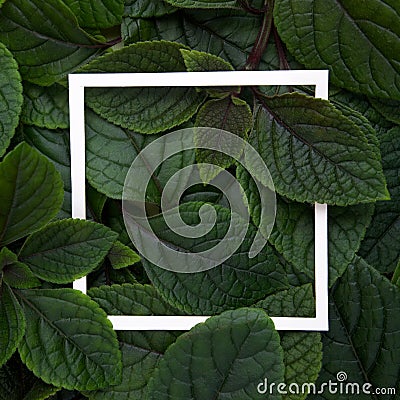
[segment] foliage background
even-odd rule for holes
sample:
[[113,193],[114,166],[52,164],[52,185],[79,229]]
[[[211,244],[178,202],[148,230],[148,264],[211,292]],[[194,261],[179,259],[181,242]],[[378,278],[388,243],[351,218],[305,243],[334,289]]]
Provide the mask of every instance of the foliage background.
[[[255,390],[260,381],[295,383],[335,381],[337,372],[346,371],[349,382],[370,383],[375,387],[393,387],[400,393],[400,263],[399,161],[400,157],[400,3],[396,0],[107,0],[95,2],[87,0],[2,0],[0,11],[0,322],[0,399],[241,399],[266,398]],[[246,255],[255,227],[250,227],[245,243],[220,269],[187,277],[161,270],[140,259],[128,237],[123,224],[120,201],[125,174],[138,152],[158,135],[184,126],[215,126],[245,137],[258,150],[270,169],[278,195],[277,223],[266,247],[254,261]],[[67,74],[75,72],[136,72],[305,69],[329,68],[331,81],[330,102],[314,99],[311,87],[192,89],[186,88],[86,90],[88,221],[71,220]],[[313,206],[315,201],[329,203],[330,329],[327,333],[276,332],[269,315],[312,316],[314,312],[313,283]],[[161,190],[171,172],[196,161],[212,160],[236,175],[249,197],[253,225],[258,225],[261,217],[257,192],[246,172],[222,156],[199,152],[172,157],[157,173],[147,191],[149,212],[158,235],[189,251],[197,245],[171,236],[158,213]],[[114,332],[105,313],[147,315],[216,314],[189,332]],[[188,191],[182,199],[181,213],[188,223],[197,224],[197,212],[203,201],[216,205],[219,226],[199,245],[210,246],[223,234],[229,215],[224,198],[209,186],[200,185]],[[72,281],[89,273],[89,297],[69,288]],[[303,399],[301,394],[274,395],[267,398]],[[367,399],[396,399],[396,395],[363,395]],[[326,393],[307,398],[331,399],[339,396]]]

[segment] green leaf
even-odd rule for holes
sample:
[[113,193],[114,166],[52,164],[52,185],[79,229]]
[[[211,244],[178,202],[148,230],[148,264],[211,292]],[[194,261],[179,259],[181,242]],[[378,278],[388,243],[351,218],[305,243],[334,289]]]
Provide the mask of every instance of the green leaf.
[[[85,393],[91,399],[110,399],[114,400],[133,399],[142,400],[146,391],[148,381],[152,375],[157,364],[170,344],[172,344],[182,332],[168,331],[119,331],[118,335],[121,345],[123,368],[123,376],[121,384],[91,393]],[[116,285],[90,289],[88,293],[109,315],[180,315],[181,313],[163,301],[160,296],[152,286],[135,284],[131,285],[125,284],[120,286]]]
[[[302,204],[281,201],[278,202],[275,226],[270,238],[271,242],[281,254],[301,271],[313,279],[315,273],[315,255],[314,212],[313,207]],[[329,285],[332,286],[337,279],[342,275],[358,250],[370,221],[374,209],[373,205],[359,205],[347,207],[329,207],[328,228],[329,233],[328,242],[329,272]]]
[[4,154],[8,146],[18,124],[23,100],[22,95],[21,77],[18,71],[18,66],[12,55],[6,47],[0,42],[0,118],[1,122],[0,127],[0,157]]
[[12,242],[33,232],[46,224],[56,215],[60,208],[63,196],[62,181],[54,166],[36,151],[23,142],[8,154],[0,164],[0,201],[1,205],[0,212],[0,243],[5,244]]
[[222,58],[209,53],[194,50],[190,50],[182,49],[181,53],[183,57],[187,71],[192,72],[215,71],[225,71],[234,70],[231,64],[226,61]]
[[262,106],[258,110],[255,126],[249,140],[263,158],[272,176],[277,192],[291,199],[303,202],[318,202],[344,206],[364,202],[370,202],[381,199],[387,199],[388,195],[380,161],[380,155],[375,146],[369,144],[361,129],[328,102],[324,100],[312,98],[296,93],[292,93],[270,98],[259,94],[258,97]]
[[21,119],[23,123],[49,129],[66,128],[69,126],[68,95],[68,89],[62,86],[57,84],[47,87],[43,87],[25,82],[24,85],[24,102],[22,110]]
[[138,348],[137,347],[123,342],[120,347],[122,354],[122,364],[123,368],[122,383],[119,385],[109,387],[105,389],[92,392],[85,392],[85,395],[92,400],[123,400],[127,399],[134,400],[142,400],[146,392],[147,384],[153,373],[159,361],[161,354],[154,352]]
[[109,28],[120,24],[122,20],[122,16],[124,8],[124,0],[100,0],[95,1],[87,0],[82,0],[78,1],[72,0],[62,0],[71,10],[76,16],[80,25],[87,28]]
[[[183,57],[187,71],[190,72],[219,71],[227,71],[234,70],[233,66],[222,58],[206,52],[202,52],[194,50],[181,49],[181,53]],[[199,88],[207,91],[210,96],[218,98],[225,97],[232,93],[240,93],[240,87],[228,87],[213,87]],[[236,97],[235,100],[239,100]]]
[[17,0],[8,0],[1,9],[0,18],[0,39],[9,49],[13,54],[19,65],[21,74],[24,79],[36,84],[48,86],[56,82],[82,65],[98,53],[102,46],[78,27],[76,18],[67,6],[59,0]]
[[24,400],[45,400],[49,398],[49,396],[56,394],[60,389],[55,387],[51,385],[47,385],[47,384],[39,380],[37,380],[26,394],[23,399]]
[[[372,387],[399,388],[400,365],[398,361],[400,357],[400,346],[399,341],[400,321],[398,317],[400,310],[400,290],[361,259],[357,258],[350,266],[333,291],[330,304],[330,330],[323,334],[323,367],[317,385],[329,380],[336,381],[336,374],[341,371],[345,371],[348,377],[348,382],[371,383]],[[337,396],[326,391],[323,395],[316,398],[337,399]],[[381,397],[394,400],[397,395]],[[372,396],[365,397],[369,399],[376,398]]]
[[[112,198],[120,199],[122,195],[125,179],[129,169],[135,158],[142,149],[152,141],[158,138],[158,135],[146,136],[138,134],[116,126],[106,121],[94,113],[88,110],[86,117],[86,136],[87,140],[86,155],[86,171],[88,180],[94,188]],[[192,163],[194,159],[194,151],[188,151],[172,157],[164,162],[160,169],[154,176],[151,182],[148,191],[148,195],[149,201],[158,202],[163,187],[173,173],[185,166]]]
[[64,183],[64,199],[62,208],[57,216],[59,218],[69,218],[71,215],[71,181],[70,160],[69,137],[69,132],[66,130],[50,130],[32,126],[24,126],[24,137],[28,144],[35,148],[51,162],[60,174]]
[[10,287],[6,284],[2,284],[0,279],[0,324],[1,328],[0,339],[0,366],[7,362],[15,351],[21,340],[24,334],[26,325],[24,315],[20,305],[14,295]]
[[[185,400],[190,398],[203,399],[253,399],[259,396],[257,390],[257,385],[267,379],[269,383],[274,382],[283,382],[284,374],[283,356],[278,335],[271,320],[267,316],[264,311],[256,309],[239,309],[225,312],[220,315],[210,318],[204,323],[196,325],[191,331],[180,336],[174,344],[170,346],[158,366],[150,382],[146,399],[154,399],[161,400],[166,399]],[[268,399],[279,399],[281,396],[271,395]]]
[[86,185],[86,193],[88,208],[89,208],[94,220],[97,221],[102,221],[102,214],[107,198],[105,195],[99,192],[95,189],[89,185]]
[[[281,345],[284,351],[285,379],[286,384],[297,383],[300,388],[305,383],[313,383],[317,380],[322,364],[322,350],[321,335],[316,332],[281,332]],[[313,294],[313,289],[311,284],[302,286],[283,291],[271,296],[257,303],[255,307],[263,308],[271,316],[310,317],[315,317],[315,300]],[[293,393],[282,396],[286,400],[301,400],[306,398],[307,394],[297,394]]]
[[111,264],[114,269],[120,269],[128,267],[140,261],[141,257],[133,250],[129,247],[118,241],[116,241],[112,246],[107,256]]
[[118,235],[103,225],[97,223],[84,220],[72,219],[66,219],[49,224],[44,228],[28,237],[19,255],[20,260],[27,264],[38,277],[49,282],[58,283],[68,283],[73,281],[86,275],[97,267],[105,257],[118,237]]
[[[276,317],[315,317],[315,301],[313,292],[313,288],[311,284],[307,284],[297,287],[293,287],[289,289],[281,291],[269,296],[255,304],[254,307],[261,308],[267,312],[269,316]],[[288,332],[284,332],[281,334],[285,335]]]
[[[117,89],[92,88],[87,90],[86,99],[87,103],[94,111],[113,123],[140,133],[151,134],[167,130],[181,124],[191,118],[196,112],[204,97],[201,93],[196,92],[194,88],[167,87],[157,88],[133,88]],[[95,60],[82,69],[81,72],[152,72],[185,71],[184,63],[180,51],[184,46],[176,43],[161,41],[159,42],[149,42],[137,43],[108,54]]]
[[[203,272],[193,273],[176,273],[151,264],[146,260],[142,261],[149,278],[163,297],[171,304],[193,314],[206,315],[220,312],[226,309],[250,305],[267,295],[287,287],[288,283],[283,269],[273,251],[268,245],[254,258],[249,258],[249,251],[254,239],[256,230],[253,225],[249,225],[246,237],[236,252],[228,259],[216,267]],[[216,206],[216,222],[212,230],[202,237],[194,240],[180,236],[170,230],[161,216],[153,218],[150,222],[153,230],[159,239],[183,251],[197,251],[214,246],[216,242],[223,238],[229,226],[231,217],[229,210]],[[188,225],[195,225],[200,223],[199,212],[202,203],[186,203],[181,205],[180,212],[181,217]]]
[[[269,240],[283,257],[304,274],[313,280],[315,273],[315,256],[314,211],[313,206],[292,202],[278,196],[275,224]],[[361,242],[370,223],[375,208],[372,204],[344,207],[330,206],[328,216],[328,232],[329,282],[330,287],[343,274],[347,266],[351,262],[359,248]],[[259,196],[257,186],[243,167],[239,166],[236,171],[237,177],[248,199],[251,216],[255,224],[259,226],[261,212]]]
[[384,132],[391,128],[393,125],[382,116],[371,104],[364,96],[357,94],[344,90],[343,90],[331,96],[330,97],[330,101],[341,110],[340,106],[350,107],[353,111],[356,111],[364,116],[371,124],[376,131],[378,135],[383,131]]
[[44,400],[53,394],[55,394],[60,389],[49,385],[48,385],[34,376],[22,363],[16,353],[4,366],[0,368],[0,400]]
[[346,0],[332,2],[309,0],[300,1],[294,0],[275,0],[274,19],[280,35],[288,47],[289,51],[303,64],[309,68],[330,68],[332,83],[350,90],[378,97],[400,99],[400,80],[399,76],[400,68],[399,58],[400,50],[399,29],[400,23],[400,4],[396,1],[371,0],[367,5],[356,1]]
[[164,15],[172,13],[176,11],[176,9],[162,0],[125,0],[125,8],[124,15],[129,17],[136,18],[145,18],[160,17]]
[[400,105],[399,101],[391,100],[387,100],[375,99],[371,98],[369,100],[374,108],[385,118],[389,121],[396,124],[400,124]]
[[[121,29],[121,35],[125,45],[129,45],[138,42],[142,42],[152,40],[157,34],[154,24],[154,22],[152,19],[140,18],[124,17],[122,22]],[[153,1],[150,2],[153,4]],[[137,1],[134,2],[137,3]]]
[[3,247],[0,252],[0,272],[2,272],[4,268],[5,267],[18,261],[18,258],[16,254],[15,254],[6,247]]
[[[92,288],[88,291],[88,295],[95,301],[106,311],[108,315],[179,315],[184,315],[184,313],[165,302],[153,286],[137,284],[125,284],[117,285],[96,287]],[[119,331],[118,336],[121,342],[137,347],[140,354],[143,351],[151,352],[157,355],[162,355],[166,350],[170,344],[172,344],[181,333],[176,331]]]
[[[179,42],[195,50],[214,54],[226,60],[238,70],[243,68],[257,38],[262,22],[262,15],[254,15],[247,12],[236,10],[191,10],[185,9],[177,13],[158,19],[154,21],[153,40],[165,40]],[[276,70],[280,68],[277,50],[274,43],[270,41],[261,59],[259,70]]]
[[380,136],[383,167],[391,197],[391,201],[377,202],[371,224],[367,231],[366,235],[359,252],[361,256],[365,258],[367,262],[383,273],[388,272],[393,272],[396,267],[400,252],[400,180],[399,176],[400,160],[400,128],[396,127]]
[[34,275],[28,266],[18,261],[16,255],[10,251],[5,247],[3,247],[0,253],[0,270],[2,270],[3,276],[3,280],[10,286],[14,288],[22,289],[26,289],[36,287],[40,285],[41,283]]
[[78,291],[70,289],[44,289],[42,290],[25,290],[18,293],[23,306],[27,323],[25,336],[19,347],[21,358],[28,368],[47,383],[71,389],[84,390],[93,390],[110,385],[118,384],[121,378],[121,355],[115,333],[105,313],[99,308],[97,304]]
[[[232,96],[219,99],[208,100],[201,108],[198,113],[196,119],[196,126],[216,128],[233,133],[240,137],[246,139],[249,131],[252,125],[252,113],[250,108],[246,102]],[[236,160],[226,155],[215,151],[203,149],[196,149],[196,158],[198,163],[206,163],[218,166],[222,168],[229,168]],[[219,173],[213,168],[209,168],[206,166],[200,167],[200,175],[205,183],[209,182]],[[237,158],[239,158],[242,151],[238,151]]]

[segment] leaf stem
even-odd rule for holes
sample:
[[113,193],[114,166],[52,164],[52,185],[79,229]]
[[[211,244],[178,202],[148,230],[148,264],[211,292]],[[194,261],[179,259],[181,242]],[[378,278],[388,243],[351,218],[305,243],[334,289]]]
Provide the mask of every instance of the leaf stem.
[[249,70],[249,71],[258,69],[259,64],[267,46],[271,31],[273,23],[273,10],[274,0],[265,0],[265,11],[263,17],[262,24],[258,33],[256,41],[251,51],[244,67],[244,70]]
[[288,70],[290,69],[283,46],[282,42],[278,34],[275,24],[274,23],[272,29],[273,31],[274,39],[276,47],[278,53],[280,68],[282,70]]

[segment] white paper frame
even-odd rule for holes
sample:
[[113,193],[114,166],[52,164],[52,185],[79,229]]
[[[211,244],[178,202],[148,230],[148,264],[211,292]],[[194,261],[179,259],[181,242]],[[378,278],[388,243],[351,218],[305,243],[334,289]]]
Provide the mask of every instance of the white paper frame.
[[[315,86],[315,97],[324,99],[328,99],[328,70],[294,70],[290,71],[237,71],[201,72],[135,73],[85,74],[69,74],[70,139],[72,199],[72,218],[86,219],[85,168],[85,129],[84,90],[88,87],[200,87],[209,86],[276,86],[285,85],[289,86],[300,85]],[[315,283],[316,315],[312,318],[286,317],[272,317],[276,330],[325,331],[329,330],[328,307],[328,216],[327,205],[315,203]],[[113,316],[108,316],[115,330],[188,330],[198,323],[204,322],[209,316]],[[87,281],[85,277],[73,282],[73,288],[86,293],[87,287]]]

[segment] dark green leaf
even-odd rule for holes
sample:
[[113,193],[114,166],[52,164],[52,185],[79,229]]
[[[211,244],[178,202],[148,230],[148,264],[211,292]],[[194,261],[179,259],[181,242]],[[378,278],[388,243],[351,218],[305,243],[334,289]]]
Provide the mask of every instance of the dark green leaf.
[[[330,331],[323,334],[323,367],[316,386],[329,380],[336,381],[336,374],[341,371],[346,372],[348,382],[357,382],[361,385],[368,382],[374,387],[394,388],[399,389],[400,364],[397,362],[400,358],[400,346],[399,341],[400,321],[398,317],[400,310],[400,290],[361,259],[355,259],[337,285],[333,292],[330,305]],[[310,398],[325,399],[337,399],[337,395],[325,391],[323,395]],[[364,395],[364,399],[397,399],[397,395],[377,397]]]
[[[124,284],[122,285],[103,286],[96,288],[91,288],[88,292],[89,296],[95,301],[110,315],[184,315],[181,311],[176,309],[162,299],[160,295],[153,286],[137,284]],[[169,345],[174,342],[181,332],[169,331],[121,331],[117,333],[120,341],[136,347],[140,350],[145,350],[160,355],[164,353]]]
[[[296,382],[300,388],[305,383],[315,383],[321,368],[322,350],[321,335],[316,332],[281,332],[281,343],[284,353],[285,375],[285,382],[289,385]],[[271,316],[310,317],[315,317],[315,302],[312,285],[308,284],[300,287],[293,288],[277,293],[259,302],[254,306],[262,308]],[[286,400],[301,400],[306,398],[307,394],[297,394],[293,393],[284,395],[282,398]]]
[[53,163],[56,169],[60,174],[64,183],[64,201],[61,209],[57,217],[60,218],[69,218],[71,215],[71,182],[69,138],[69,133],[65,130],[59,130],[55,131],[31,126],[24,126],[24,136],[26,140],[31,146],[35,148],[49,160]]
[[400,124],[400,102],[393,100],[388,100],[370,99],[372,106],[384,117],[389,121],[396,124]]
[[27,321],[27,327],[25,336],[19,347],[19,352],[22,360],[35,374],[48,383],[69,389],[92,390],[119,383],[121,376],[121,355],[115,333],[105,314],[96,303],[80,292],[70,289],[44,289],[42,290],[24,290],[19,293]]
[[0,205],[0,243],[6,244],[25,236],[43,226],[53,218],[60,209],[63,197],[62,180],[52,163],[26,144],[22,143],[9,153],[0,164]]
[[375,146],[370,144],[360,128],[326,101],[309,97],[296,93],[272,97],[257,95],[262,105],[258,111],[254,130],[250,136],[250,142],[262,156],[271,173],[277,192],[294,200],[325,203],[345,206],[362,202],[370,202],[381,199],[387,199],[388,195],[380,161],[380,155]]
[[86,185],[86,193],[88,208],[89,208],[94,220],[97,221],[102,221],[102,214],[105,203],[107,199],[107,197],[103,194],[99,192],[95,189],[89,185]]
[[371,224],[362,243],[360,250],[360,255],[364,257],[367,262],[382,272],[393,272],[396,266],[400,252],[400,179],[399,175],[400,161],[400,128],[397,127],[381,135],[381,146],[383,167],[391,197],[391,201],[381,202],[377,203]]
[[[143,260],[143,264],[150,279],[166,300],[173,305],[193,314],[205,314],[221,312],[226,309],[249,305],[271,293],[287,287],[288,283],[283,269],[273,251],[268,245],[254,258],[249,258],[249,251],[254,239],[256,231],[254,227],[250,224],[246,236],[240,247],[230,258],[214,268],[203,272],[193,273],[176,273],[151,264],[147,260]],[[176,246],[183,251],[200,251],[213,245],[224,237],[231,219],[229,210],[216,206],[217,218],[213,229],[207,234],[200,238],[194,240],[185,238],[172,232],[161,217],[155,217],[151,223],[153,231],[157,233],[158,238],[171,245]],[[187,224],[196,224],[200,222],[198,212],[203,203],[186,203],[180,206],[180,215]]]
[[175,12],[176,9],[162,0],[125,0],[125,10],[124,15],[129,17],[136,18],[145,18],[158,17]]
[[[248,131],[252,128],[252,113],[250,108],[246,102],[237,98],[229,96],[221,99],[215,99],[207,101],[198,112],[196,120],[196,126],[216,128],[233,133],[240,137],[246,139]],[[198,163],[206,163],[218,166],[222,168],[227,168],[232,165],[236,160],[224,154],[215,151],[203,149],[196,149],[196,158]],[[209,182],[219,173],[213,168],[209,168],[206,166],[200,167],[200,175],[205,183]],[[237,158],[241,155],[238,151]]]
[[26,82],[24,84],[24,101],[21,118],[25,124],[34,125],[39,127],[51,129],[62,128],[66,128],[69,126],[68,103],[68,89],[58,84],[55,84],[49,87],[42,87]]
[[0,39],[11,51],[19,64],[21,74],[24,79],[37,84],[48,86],[59,80],[79,67],[99,52],[101,45],[78,27],[76,18],[69,9],[59,0],[12,0],[8,0],[1,9],[0,18]]
[[[148,382],[153,373],[155,368],[168,346],[173,343],[181,332],[167,331],[123,331],[118,333],[121,345],[123,368],[122,384],[88,394],[90,399],[113,399],[117,400],[132,399],[143,400]],[[164,302],[152,286],[135,284],[137,285],[105,286],[90,289],[88,293],[109,315],[178,315],[182,313]]]
[[[257,385],[267,379],[269,383],[274,382],[283,382],[284,376],[283,356],[279,336],[275,330],[272,322],[262,310],[254,309],[238,309],[225,312],[218,316],[212,317],[204,323],[196,325],[191,331],[180,336],[174,344],[170,346],[158,366],[150,382],[146,399],[163,400],[163,399],[186,400],[192,398],[208,400],[213,399],[239,399],[244,400],[258,398]],[[271,395],[268,399],[279,399],[281,396]]]
[[92,400],[143,400],[145,394],[147,389],[147,384],[153,373],[159,361],[161,354],[151,351],[139,348],[133,345],[122,343],[121,346],[123,371],[121,384],[93,392],[85,392],[85,395]]
[[111,248],[108,254],[108,258],[111,264],[114,269],[120,269],[128,267],[140,261],[140,256],[133,250],[129,247],[118,241],[116,241]]
[[[201,93],[196,92],[194,88],[167,87],[157,88],[153,88],[97,89],[87,90],[86,100],[88,104],[94,111],[113,123],[135,131],[148,134],[160,132],[174,127],[186,121],[196,112],[204,97]],[[82,72],[153,72],[186,71],[180,50],[184,47],[177,43],[161,41],[159,42],[149,42],[137,43],[108,54],[92,62],[82,69]]]
[[225,71],[234,70],[231,64],[226,61],[222,58],[209,53],[194,50],[190,50],[182,49],[181,52],[185,63],[186,69],[190,72],[216,71]]
[[[154,21],[154,40],[161,39],[178,42],[188,46],[194,50],[210,53],[223,58],[231,64],[238,70],[243,68],[257,38],[262,21],[262,16],[234,10],[183,10],[177,13],[158,19]],[[270,42],[261,59],[260,70],[274,70],[279,69],[279,60],[275,44]]]
[[[91,111],[87,111],[86,123],[87,151],[86,171],[88,179],[92,186],[109,197],[120,199],[122,195],[125,179],[129,169],[135,158],[142,149],[152,141],[158,138],[156,135],[148,136],[141,135],[116,126],[106,121]],[[149,201],[158,202],[162,188],[174,172],[191,163],[194,159],[194,151],[188,151],[172,157],[164,162],[160,169],[151,181],[148,191],[148,195]]]
[[124,6],[124,0],[98,0],[94,1],[88,0],[81,0],[77,1],[73,0],[62,0],[72,11],[76,16],[80,25],[89,28],[106,28],[118,25],[121,23]]
[[27,289],[36,287],[40,286],[41,282],[39,281],[28,267],[28,266],[20,262],[14,262],[4,267],[3,274],[3,280],[10,286],[14,288],[23,289]]
[[282,38],[293,55],[308,68],[330,68],[332,81],[337,85],[357,92],[379,97],[400,99],[400,80],[399,76],[400,68],[400,42],[399,38],[400,14],[400,3],[395,0],[370,0],[367,6],[364,2],[348,0],[335,1],[295,0],[276,0],[274,11],[275,23]]
[[12,55],[4,45],[0,42],[0,122],[0,157],[4,154],[8,146],[18,124],[23,100],[22,95],[21,77],[18,71],[18,66]]
[[2,283],[0,278],[0,325],[1,329],[0,334],[0,366],[6,363],[15,351],[24,334],[26,325],[24,315],[20,305],[14,295],[10,287],[6,284]]
[[44,228],[28,237],[19,255],[20,260],[27,264],[38,277],[49,282],[58,283],[68,283],[73,281],[86,275],[97,267],[107,254],[116,240],[118,235],[103,225],[93,222],[75,219],[65,219],[49,224]]
[[33,375],[22,363],[16,353],[4,366],[0,368],[0,400],[45,400],[60,389],[49,385],[48,385]]
[[15,254],[6,247],[2,247],[0,253],[0,272],[3,271],[4,267],[8,265],[12,264],[18,261],[18,258],[16,254]]
[[[121,34],[125,45],[133,44],[134,43],[147,41],[153,39],[157,35],[153,19],[140,18],[124,17],[121,27]],[[150,2],[153,3],[153,1]]]
[[[315,265],[314,258],[315,254],[314,211],[312,207],[307,205],[287,202],[280,200],[277,207],[277,215],[274,229],[270,237],[270,241],[276,248],[288,261],[293,263],[300,271],[313,278],[315,274]],[[370,222],[374,207],[370,205],[358,205],[347,207],[330,207],[328,221],[329,281],[330,287],[342,275],[353,258],[358,249]]]

